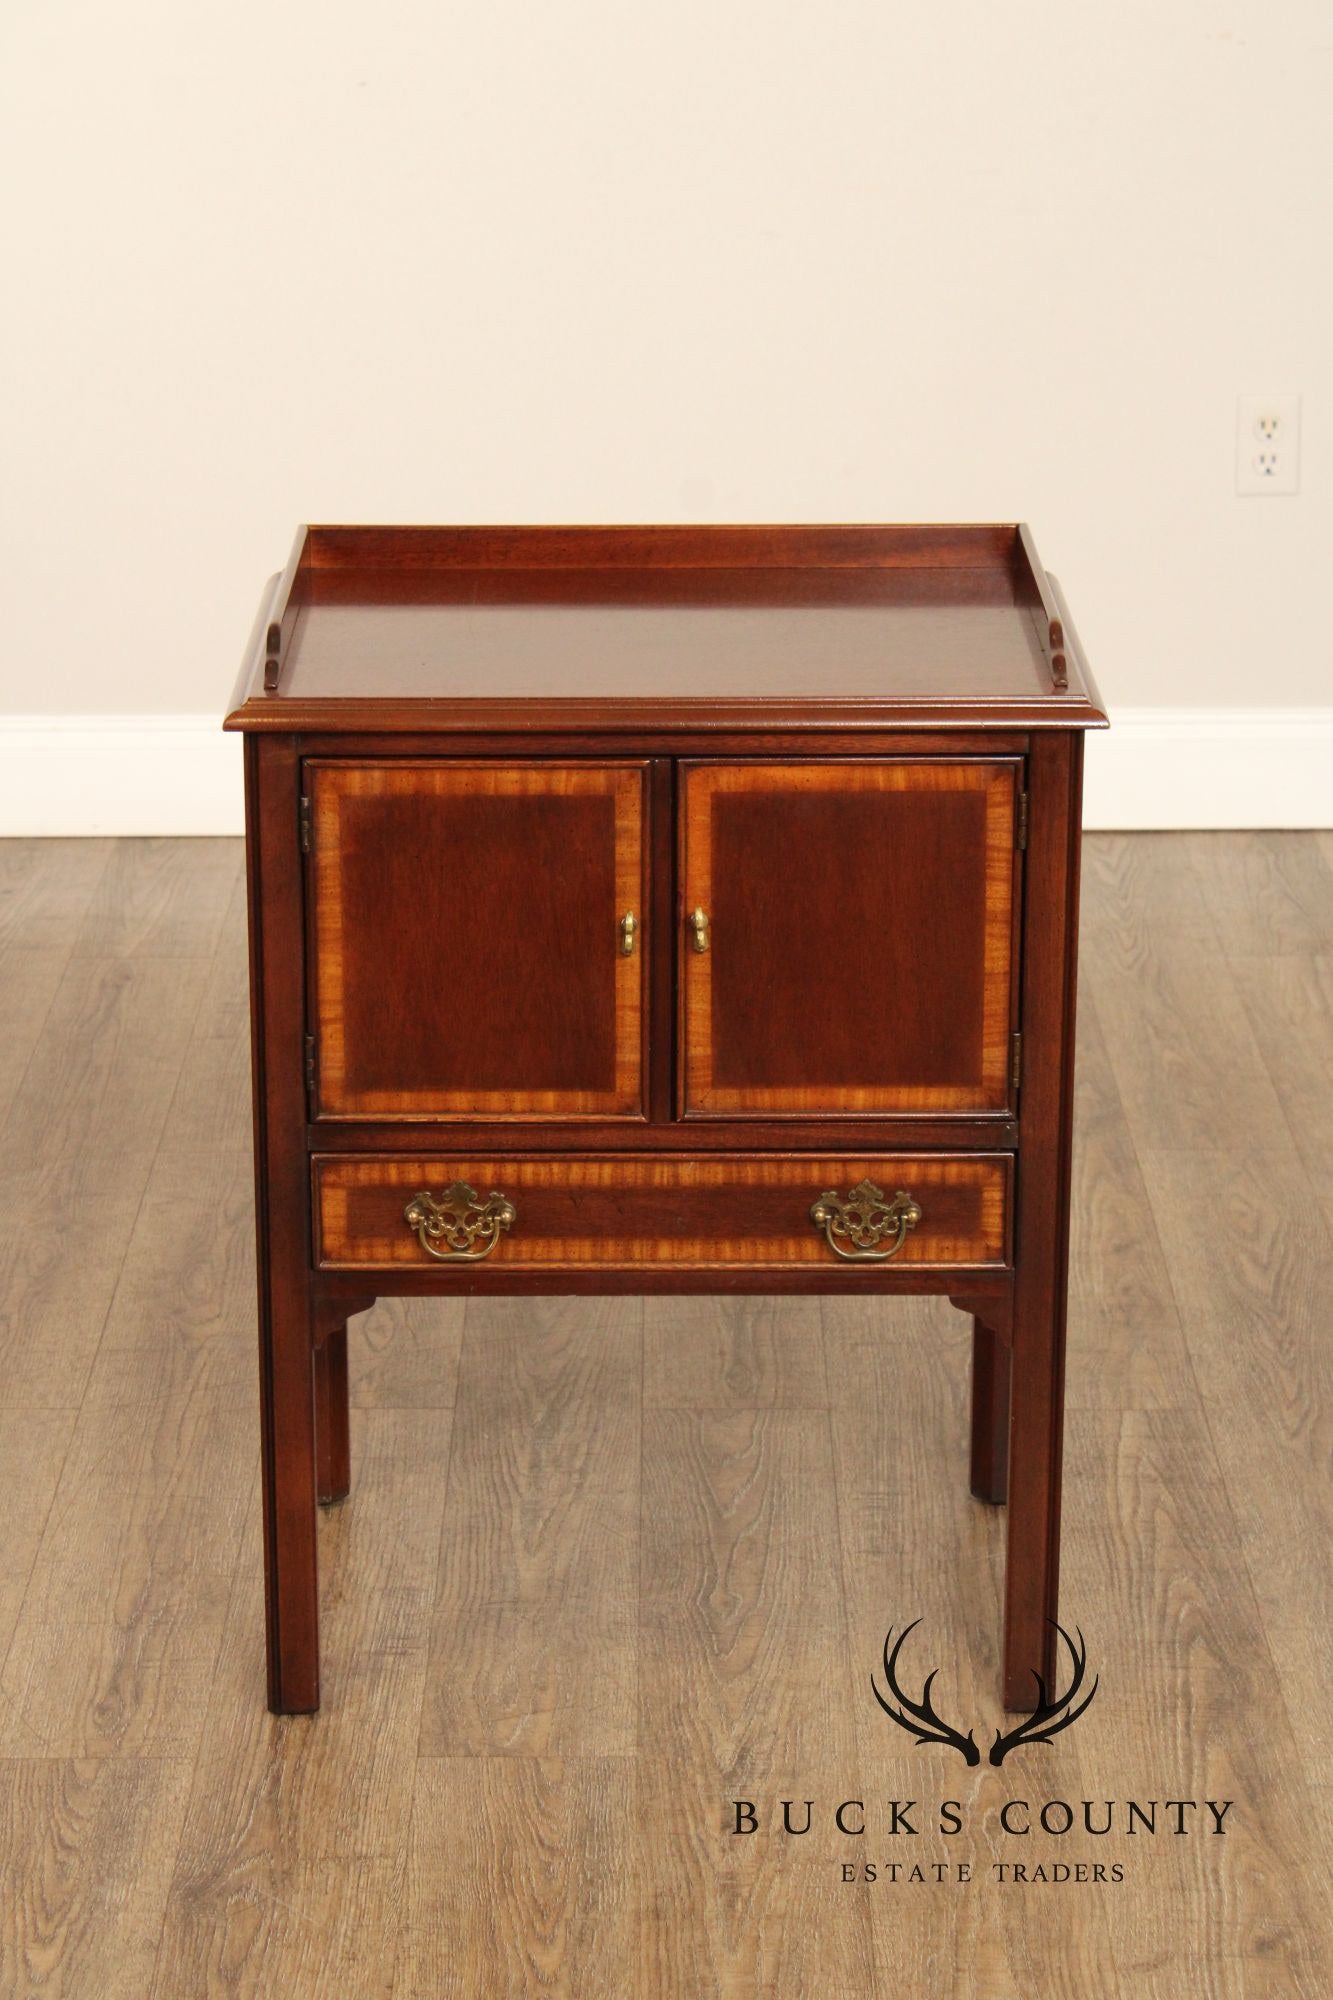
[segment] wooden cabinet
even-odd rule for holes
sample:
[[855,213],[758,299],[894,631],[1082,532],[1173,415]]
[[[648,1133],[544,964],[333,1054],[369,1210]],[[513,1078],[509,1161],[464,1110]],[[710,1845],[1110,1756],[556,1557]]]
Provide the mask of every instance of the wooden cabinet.
[[972,1492],[1009,1508],[1003,1693],[1022,1707],[1049,1666],[1057,1577],[1082,732],[1105,721],[1064,609],[1023,528],[306,529],[265,598],[228,725],[246,732],[269,1700],[280,1711],[319,1705],[315,1505],[347,1493],[346,1322],[384,1293],[862,1291],[943,1293],[973,1318]]

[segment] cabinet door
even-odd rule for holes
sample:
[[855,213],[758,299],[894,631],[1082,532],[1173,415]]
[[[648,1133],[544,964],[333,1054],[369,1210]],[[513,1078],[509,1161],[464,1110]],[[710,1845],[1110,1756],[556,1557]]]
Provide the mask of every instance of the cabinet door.
[[310,801],[316,1116],[327,1118],[409,1119],[642,1116],[643,1106],[645,764],[573,765],[331,761],[308,762],[305,782]]
[[769,764],[694,764],[684,771],[682,840],[684,1037],[683,1109],[696,1116],[1000,1112],[1010,1101],[1015,946],[1017,761],[876,760]]

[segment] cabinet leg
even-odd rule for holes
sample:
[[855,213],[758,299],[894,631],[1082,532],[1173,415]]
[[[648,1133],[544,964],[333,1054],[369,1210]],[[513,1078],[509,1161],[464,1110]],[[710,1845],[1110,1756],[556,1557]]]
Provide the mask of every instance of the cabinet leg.
[[346,1325],[332,1329],[314,1353],[316,1447],[317,1451],[317,1496],[322,1506],[346,1499],[350,1488],[350,1463],[347,1331]]
[[308,1303],[294,1291],[275,1286],[261,1302],[260,1352],[268,1695],[269,1708],[276,1713],[312,1712],[319,1707],[319,1660],[316,1515],[315,1370]]
[[1019,1102],[1019,1166],[1016,1178],[1011,1337],[1011,1396],[1002,1700],[1012,1710],[1031,1710],[1039,1700],[1036,1673],[1052,1688],[1059,1579],[1059,1556],[1078,913],[1079,811],[1083,747],[1074,732],[1033,732],[1028,759],[1029,838],[1026,862],[1022,990],[1023,1064]]
[[1005,1708],[1030,1711],[1038,1701],[1035,1672],[1051,1687],[1056,1637],[1052,1622],[1057,1616],[1063,1416],[1064,1303],[1047,1301],[1024,1302],[1020,1283],[1013,1328],[1003,1683]]
[[971,1491],[977,1498],[1001,1505],[1007,1498],[1011,1371],[1009,1348],[996,1331],[974,1317],[971,1428]]

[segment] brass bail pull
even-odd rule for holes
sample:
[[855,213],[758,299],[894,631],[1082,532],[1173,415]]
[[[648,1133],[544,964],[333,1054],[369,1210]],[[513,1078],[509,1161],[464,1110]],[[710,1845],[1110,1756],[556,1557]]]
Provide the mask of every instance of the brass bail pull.
[[516,1206],[501,1192],[493,1190],[483,1199],[469,1183],[460,1180],[450,1184],[437,1199],[426,1189],[417,1193],[404,1209],[404,1221],[416,1235],[423,1252],[440,1261],[479,1261],[494,1252],[502,1232],[509,1231],[517,1218]]
[[844,1197],[827,1189],[811,1207],[810,1218],[815,1227],[823,1233],[830,1249],[842,1259],[883,1261],[896,1255],[902,1248],[908,1234],[922,1219],[922,1208],[908,1192],[899,1188],[890,1198],[874,1183],[866,1178]]
[[692,934],[693,949],[698,953],[704,953],[709,949],[710,933],[710,920],[702,907],[697,907],[688,919]]

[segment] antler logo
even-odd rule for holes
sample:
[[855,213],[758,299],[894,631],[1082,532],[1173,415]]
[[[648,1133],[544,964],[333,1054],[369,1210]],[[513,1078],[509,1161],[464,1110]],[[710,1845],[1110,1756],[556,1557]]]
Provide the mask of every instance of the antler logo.
[[1059,1623],[1050,1621],[1069,1650],[1072,1666],[1071,1681],[1064,1694],[1049,1698],[1043,1676],[1033,1671],[1039,1697],[1038,1705],[1023,1721],[1007,1732],[997,1731],[990,1752],[990,1764],[999,1766],[1009,1751],[1023,1743],[1046,1743],[1080,1716],[1091,1702],[1100,1683],[1097,1676],[1082,1701],[1075,1703],[1086,1674],[1086,1646],[1080,1629],[1076,1627],[1078,1646]]
[[886,1634],[883,1659],[885,1677],[889,1690],[902,1706],[895,1708],[880,1691],[873,1676],[871,1683],[876,1700],[887,1715],[903,1729],[914,1735],[916,1744],[940,1743],[958,1750],[969,1766],[980,1763],[980,1754],[970,1728],[965,1738],[936,1714],[930,1700],[930,1691],[939,1669],[933,1670],[926,1679],[919,1702],[913,1702],[899,1685],[896,1675],[898,1656],[907,1638],[919,1623],[918,1619],[904,1629],[891,1653],[889,1649],[893,1628]]
[[[878,1705],[897,1725],[913,1736],[918,1747],[935,1742],[956,1749],[970,1767],[980,1764],[980,1754],[971,1728],[964,1735],[936,1713],[931,1700],[931,1690],[939,1669],[933,1670],[926,1678],[919,1701],[913,1701],[898,1683],[897,1664],[903,1645],[920,1620],[905,1627],[890,1651],[893,1628],[886,1634],[883,1655],[884,1676],[891,1700],[882,1693],[873,1675],[870,1683]],[[988,1761],[993,1766],[1001,1765],[1009,1751],[1025,1743],[1047,1743],[1085,1711],[1099,1687],[1098,1676],[1080,1702],[1078,1698],[1086,1672],[1086,1646],[1079,1628],[1077,1645],[1062,1626],[1050,1621],[1069,1651],[1072,1667],[1071,1682],[1062,1695],[1048,1697],[1045,1679],[1034,1671],[1039,1700],[1032,1713],[1009,1731],[996,1730]]]

